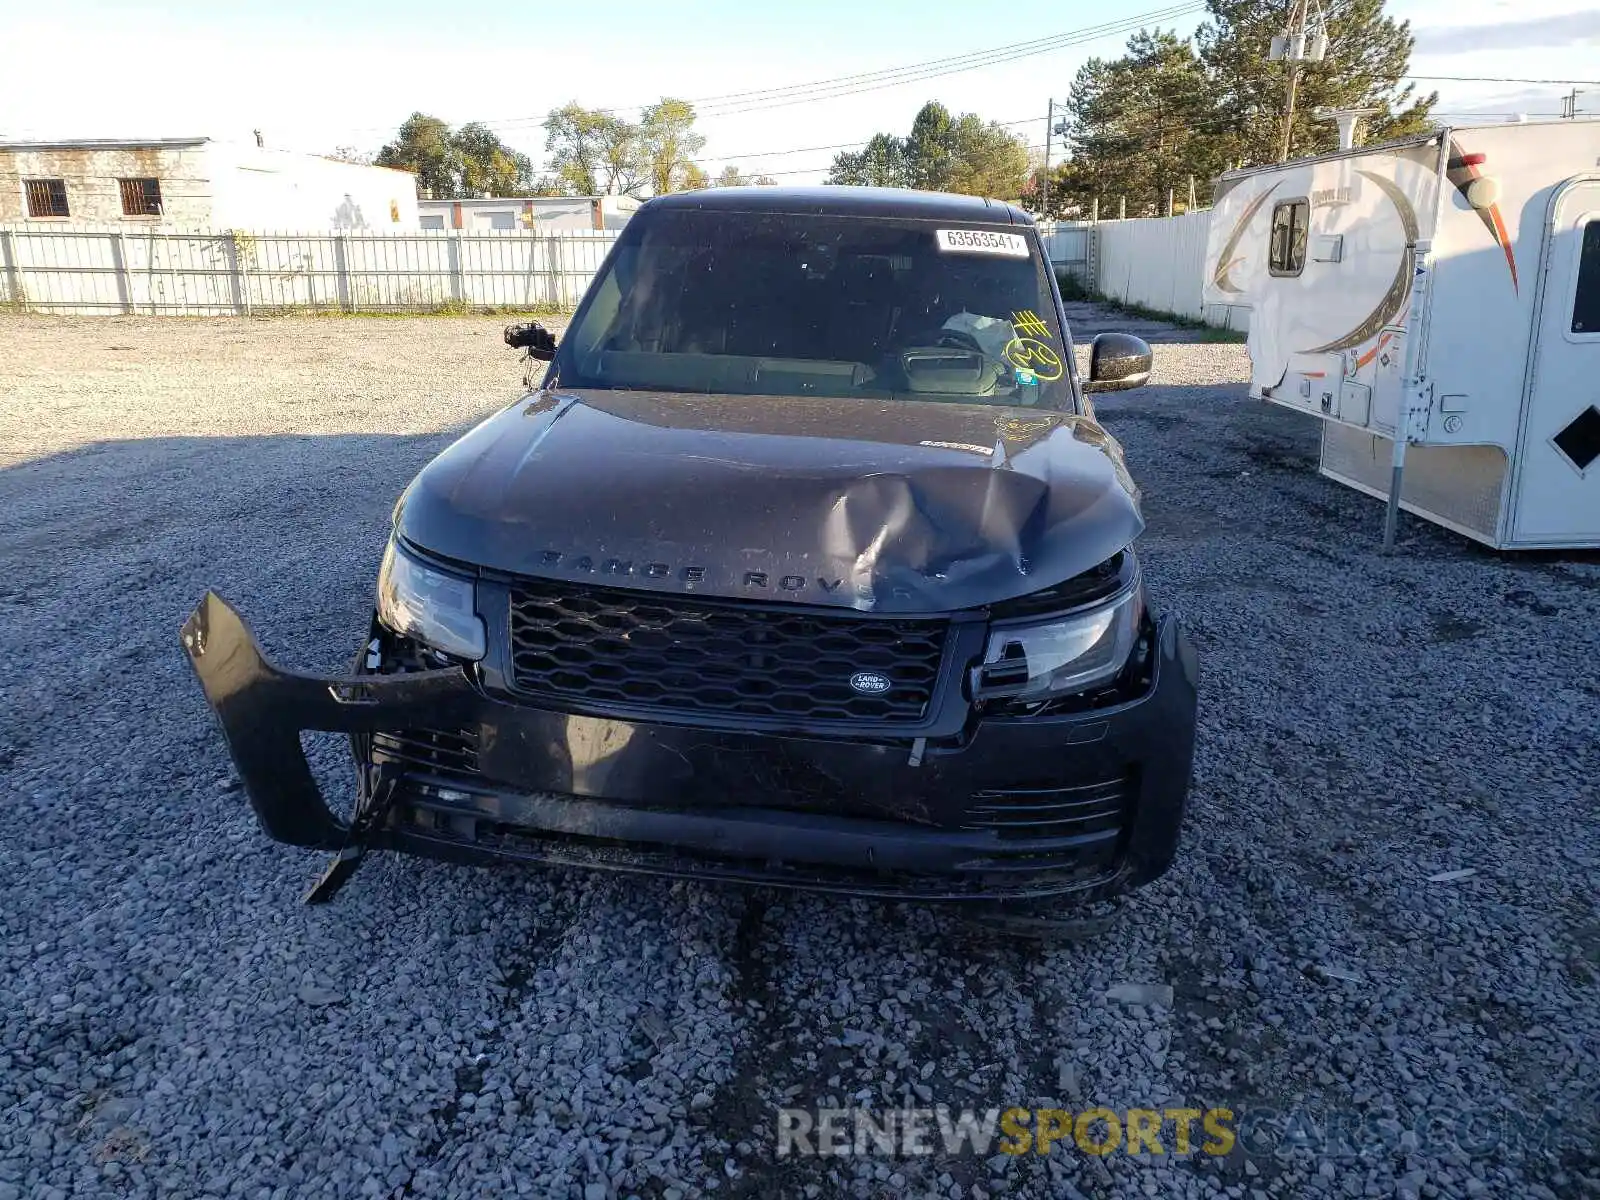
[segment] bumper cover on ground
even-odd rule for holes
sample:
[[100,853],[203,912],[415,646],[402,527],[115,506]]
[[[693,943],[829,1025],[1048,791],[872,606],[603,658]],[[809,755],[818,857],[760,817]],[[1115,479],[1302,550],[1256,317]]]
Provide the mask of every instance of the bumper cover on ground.
[[[268,835],[289,844],[338,850],[350,841],[349,829],[326,807],[299,743],[302,729],[363,735],[392,730],[449,728],[473,731],[479,763],[471,778],[407,768],[395,810],[362,837],[365,844],[454,860],[504,858],[926,899],[986,899],[1082,892],[1100,895],[1150,880],[1166,869],[1175,851],[1190,774],[1198,677],[1193,649],[1174,620],[1160,623],[1150,683],[1143,695],[1117,706],[1061,716],[974,720],[962,737],[915,747],[907,739],[855,740],[736,732],[554,712],[488,695],[464,669],[322,677],[283,672],[267,661],[235,609],[209,592],[183,626],[182,641],[220,724],[251,804]],[[1038,800],[1055,816],[1106,801],[1116,786],[1117,821],[1016,824]],[[989,827],[974,815],[1010,804],[1006,823]]]

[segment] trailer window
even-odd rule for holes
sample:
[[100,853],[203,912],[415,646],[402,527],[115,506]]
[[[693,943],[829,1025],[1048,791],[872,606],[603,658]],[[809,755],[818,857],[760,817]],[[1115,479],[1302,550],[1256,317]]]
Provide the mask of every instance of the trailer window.
[[1592,220],[1585,224],[1570,331],[1576,333],[1600,333],[1600,220]]
[[1269,274],[1275,276],[1296,276],[1302,273],[1305,263],[1309,218],[1309,204],[1304,198],[1277,203],[1273,209],[1268,260]]

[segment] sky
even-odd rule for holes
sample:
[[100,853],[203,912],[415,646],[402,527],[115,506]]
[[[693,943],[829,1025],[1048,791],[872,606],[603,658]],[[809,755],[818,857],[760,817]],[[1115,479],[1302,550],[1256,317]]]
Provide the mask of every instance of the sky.
[[[1089,56],[1115,57],[1141,23],[1191,33],[1201,17],[1198,3],[1161,21],[1145,20],[1164,0],[1013,0],[1006,7],[939,0],[678,1],[645,0],[456,6],[434,0],[285,0],[99,4],[76,0],[22,6],[22,0],[0,0],[0,139],[191,136],[248,141],[258,129],[268,146],[324,153],[346,146],[373,153],[411,111],[425,111],[454,124],[483,119],[508,143],[543,161],[543,115],[569,100],[635,117],[639,107],[667,94],[701,102],[702,164],[713,175],[726,163],[792,183],[820,182],[835,151],[881,131],[902,133],[927,99],[1008,124],[1042,150],[1047,104],[1065,96],[1076,68]],[[1389,14],[1410,21],[1418,43],[1411,68],[1417,75],[1596,81],[1578,100],[1579,110],[1600,114],[1600,10],[1575,0],[1389,0]],[[1072,44],[985,67],[802,103],[778,95],[757,105],[747,93],[927,62],[1076,31],[1089,31]],[[1439,113],[1559,115],[1566,85],[1419,79],[1418,88],[1440,92]]]

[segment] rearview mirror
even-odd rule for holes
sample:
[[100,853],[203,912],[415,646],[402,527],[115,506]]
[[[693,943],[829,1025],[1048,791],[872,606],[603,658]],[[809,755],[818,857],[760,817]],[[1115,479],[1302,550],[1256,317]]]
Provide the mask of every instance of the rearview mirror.
[[504,341],[509,347],[525,349],[531,358],[547,362],[554,358],[557,343],[555,336],[535,320],[524,323],[507,326],[504,331]]
[[1084,392],[1097,393],[1126,390],[1142,386],[1148,382],[1153,364],[1152,348],[1142,339],[1126,333],[1106,332],[1096,336],[1091,344],[1089,374],[1083,385]]

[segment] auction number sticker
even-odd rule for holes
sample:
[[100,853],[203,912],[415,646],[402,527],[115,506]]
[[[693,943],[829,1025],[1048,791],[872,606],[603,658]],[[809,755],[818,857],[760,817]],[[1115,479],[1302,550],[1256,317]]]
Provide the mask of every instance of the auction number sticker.
[[984,230],[969,230],[940,229],[935,231],[937,245],[941,252],[997,255],[1014,258],[1029,258],[1029,249],[1026,238],[1017,234]]

